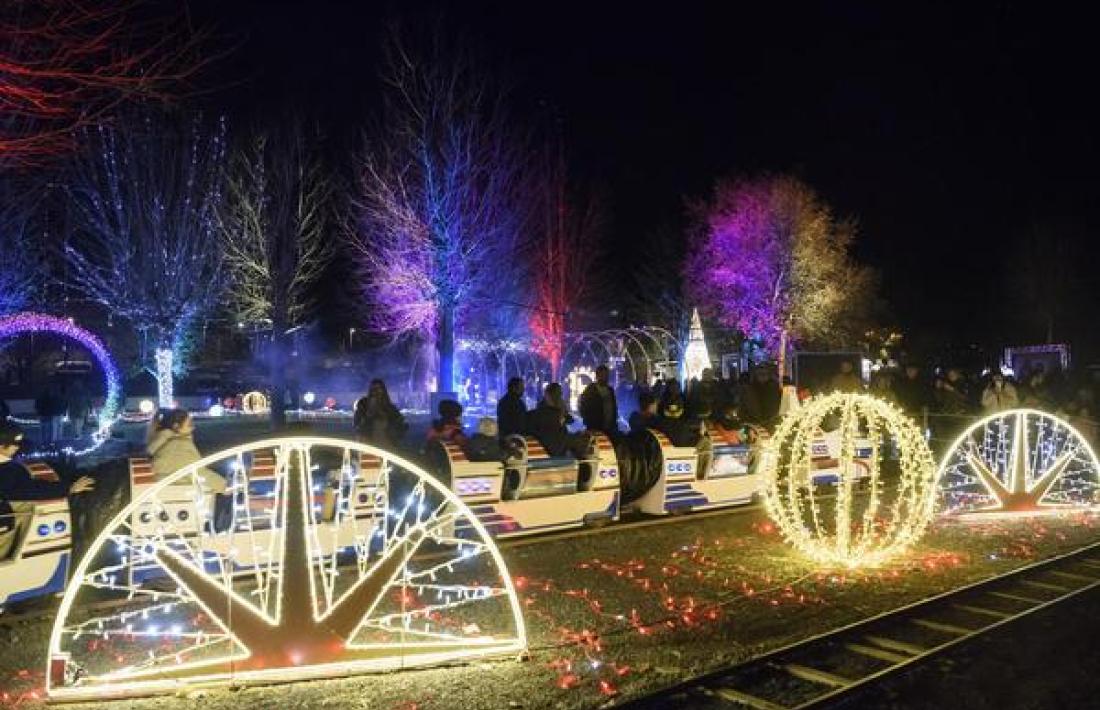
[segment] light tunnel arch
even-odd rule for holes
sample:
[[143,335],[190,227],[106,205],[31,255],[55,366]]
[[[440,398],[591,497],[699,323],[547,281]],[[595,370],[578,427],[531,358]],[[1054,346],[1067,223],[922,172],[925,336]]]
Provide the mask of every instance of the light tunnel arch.
[[121,402],[121,379],[118,369],[104,344],[98,337],[68,319],[32,312],[24,312],[0,317],[0,342],[26,334],[46,333],[67,338],[78,343],[94,357],[104,374],[106,387],[104,404],[99,414],[97,428],[92,437],[91,445],[79,450],[67,450],[70,454],[81,455],[93,451],[106,441],[117,418]]
[[1039,514],[1094,507],[1100,500],[1100,461],[1087,438],[1068,421],[1051,413],[1032,408],[1015,408],[989,414],[970,424],[956,437],[939,462],[937,473],[941,511],[950,515],[971,516]]
[[[162,694],[187,685],[253,684],[333,677],[521,653],[527,644],[521,605],[502,556],[481,522],[456,495],[415,464],[376,447],[329,437],[291,436],[248,443],[212,454],[148,487],[108,523],[82,558],[62,599],[50,637],[46,689],[51,698],[77,700]],[[234,521],[228,531],[217,530],[204,470],[227,464]],[[317,517],[314,463],[339,460],[332,518]],[[108,594],[130,598],[135,603],[98,612],[83,601]],[[175,591],[142,585],[134,570],[151,569]],[[121,655],[109,646],[112,638],[127,639],[133,655]],[[412,484],[396,499],[395,478],[400,470]],[[183,648],[163,650],[165,642]]]

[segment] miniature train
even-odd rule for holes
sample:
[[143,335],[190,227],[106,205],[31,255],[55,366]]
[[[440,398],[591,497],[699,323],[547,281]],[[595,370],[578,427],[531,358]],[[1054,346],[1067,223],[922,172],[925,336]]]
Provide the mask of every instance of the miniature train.
[[[534,437],[515,437],[511,443],[516,454],[507,461],[472,461],[456,443],[437,443],[435,474],[464,502],[492,537],[505,538],[616,522],[626,511],[657,516],[749,504],[764,483],[755,466],[752,447],[709,427],[700,446],[677,447],[663,433],[649,429],[634,438],[652,459],[644,491],[632,490],[624,481],[624,468],[639,464],[603,434],[593,434],[586,458],[553,458]],[[197,500],[190,485],[159,494],[156,507],[139,508],[128,523],[135,532],[150,532],[171,519],[176,527],[186,527],[188,521],[213,520],[219,532],[248,533],[257,544],[234,552],[235,573],[250,569],[255,563],[247,550],[266,547],[272,524],[248,514],[254,502],[273,495],[276,465],[274,452],[261,451],[237,457],[224,474],[230,483],[226,494],[210,501]],[[8,559],[0,561],[0,606],[62,591],[67,581],[72,551],[71,521],[67,498],[12,506],[28,518]],[[344,474],[335,479],[323,471],[314,474],[314,513],[333,527],[332,534],[321,536],[324,555],[360,543],[376,522],[386,518],[386,504],[377,494],[384,468],[381,458],[361,453],[354,462],[344,462]],[[824,433],[813,441],[813,480],[815,484],[836,481],[840,439]],[[156,483],[150,459],[129,459],[130,500],[135,500]],[[140,583],[161,573],[137,563],[123,563],[128,582]],[[856,442],[855,476],[864,476],[873,447],[866,442]],[[235,535],[213,535],[211,557],[224,560]],[[56,479],[56,475],[45,463],[30,464],[34,476]],[[457,522],[456,537],[473,537],[469,522]],[[199,505],[218,505],[213,516],[200,514]],[[335,506],[343,506],[344,515],[334,515]]]

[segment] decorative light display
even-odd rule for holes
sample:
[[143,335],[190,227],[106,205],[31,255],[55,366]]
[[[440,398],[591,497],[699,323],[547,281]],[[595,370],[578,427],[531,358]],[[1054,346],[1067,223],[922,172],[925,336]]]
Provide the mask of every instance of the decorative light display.
[[152,401],[147,399],[144,399],[139,402],[138,409],[141,414],[146,415],[151,415],[154,411],[156,407]]
[[241,404],[242,411],[249,414],[263,413],[269,411],[270,405],[268,398],[264,393],[257,391],[253,391],[246,394],[242,397]]
[[174,403],[173,370],[174,353],[172,348],[157,348],[154,354],[158,392],[158,405],[162,408],[171,408]]
[[104,374],[106,385],[106,393],[104,403],[98,414],[98,428],[92,433],[91,444],[81,449],[66,448],[65,452],[74,455],[81,455],[96,449],[109,437],[110,431],[117,418],[121,400],[121,380],[118,369],[103,343],[96,336],[67,319],[41,314],[26,312],[0,318],[0,341],[31,333],[49,333],[76,341],[94,357]]
[[693,309],[688,341],[684,353],[684,375],[686,380],[701,379],[703,370],[712,367],[711,361],[704,337],[698,309]]
[[585,365],[574,367],[568,374],[567,381],[569,396],[569,407],[571,411],[576,411],[578,406],[579,399],[586,386],[596,381],[594,369]]
[[973,424],[960,435],[948,450],[940,466],[939,483],[944,510],[952,514],[1033,514],[1091,507],[1097,503],[1100,492],[1100,462],[1086,439],[1069,423],[1053,415],[1035,409],[1013,409],[990,415]]
[[[521,607],[504,562],[480,521],[457,497],[422,469],[385,451],[354,442],[314,437],[285,437],[236,447],[202,459],[150,487],[114,518],[89,548],[62,600],[50,639],[47,691],[52,698],[68,700],[125,697],[175,691],[184,685],[248,684],[339,676],[522,652],[527,643]],[[212,468],[227,475],[231,515],[217,515],[204,479]],[[114,596],[127,602],[120,606],[89,605],[88,600]],[[455,527],[468,527],[476,533],[471,539],[455,537]]]
[[303,396],[303,402],[307,405],[311,406],[315,403],[316,399],[315,393],[311,391],[307,391]]
[[[768,512],[788,541],[809,557],[820,564],[853,567],[878,564],[894,556],[919,539],[932,519],[936,497],[934,459],[917,426],[893,405],[865,394],[835,393],[810,400],[786,415],[765,447],[761,462],[765,478],[764,496]],[[813,483],[813,442],[822,427],[836,423],[840,441],[835,490],[819,491]],[[888,484],[880,470],[887,443],[897,451],[898,476]],[[871,456],[861,461],[858,475],[855,463],[857,438],[871,441]],[[866,481],[867,491],[861,494],[856,488],[859,479]]]

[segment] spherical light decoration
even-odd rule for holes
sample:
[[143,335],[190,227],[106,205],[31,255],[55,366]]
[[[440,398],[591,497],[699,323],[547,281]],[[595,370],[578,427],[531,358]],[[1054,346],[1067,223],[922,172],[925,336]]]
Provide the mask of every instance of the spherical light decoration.
[[[75,569],[55,618],[47,663],[47,691],[52,700],[85,701],[171,693],[212,685],[250,685],[337,677],[520,654],[527,644],[522,607],[500,551],[476,515],[449,489],[421,467],[381,449],[338,439],[290,436],[249,443],[209,455],[136,492],[134,500],[105,525]],[[227,487],[229,507],[216,506],[212,488],[222,485]]]
[[315,393],[311,391],[307,391],[303,396],[303,402],[307,405],[311,406],[316,402],[316,397]]
[[78,456],[95,450],[110,437],[111,429],[117,420],[122,397],[121,376],[114,362],[102,341],[90,332],[76,325],[72,320],[48,315],[26,312],[0,317],[0,340],[5,340],[29,333],[49,333],[76,341],[94,357],[104,374],[106,389],[103,405],[97,416],[98,426],[92,436],[90,445],[80,449],[66,448],[66,453]]
[[[878,565],[901,552],[921,537],[932,519],[936,500],[935,462],[918,426],[893,405],[868,395],[836,393],[811,399],[785,417],[765,447],[760,462],[765,480],[764,495],[766,508],[787,540],[804,554],[822,565],[850,567]],[[815,465],[836,469],[836,485],[828,487],[813,483]],[[820,442],[823,436],[839,438],[836,460],[821,461]]]
[[1096,504],[1100,495],[1100,462],[1086,439],[1068,422],[1048,413],[1033,409],[1012,409],[987,416],[968,427],[946,452],[939,469],[939,486],[943,509],[947,514],[985,516],[992,514],[1029,515],[1087,508]]
[[264,393],[257,391],[253,391],[243,395],[241,407],[243,412],[250,414],[268,412],[270,407],[268,398]]
[[220,417],[224,415],[225,409],[223,405],[219,403],[215,403],[209,407],[208,411],[208,415],[212,417]]
[[150,399],[144,399],[139,402],[138,408],[140,413],[144,415],[151,415],[155,409],[155,405]]

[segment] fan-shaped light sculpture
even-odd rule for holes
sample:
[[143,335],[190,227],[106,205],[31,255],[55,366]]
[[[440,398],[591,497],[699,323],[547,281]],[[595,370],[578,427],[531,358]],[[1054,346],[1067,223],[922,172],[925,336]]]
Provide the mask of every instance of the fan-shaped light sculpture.
[[[379,449],[333,438],[289,437],[267,440],[226,450],[185,468],[141,492],[100,534],[78,567],[63,598],[51,636],[47,687],[51,699],[90,699],[156,694],[193,686],[279,682],[388,670],[521,652],[526,642],[520,606],[503,560],[476,515],[421,468]],[[456,524],[471,525],[475,539],[455,537]],[[212,494],[220,473],[229,482],[224,497]]]
[[121,378],[114,362],[104,344],[92,333],[78,326],[69,319],[31,312],[25,312],[0,317],[0,341],[31,333],[48,333],[76,341],[94,357],[104,375],[106,392],[103,405],[98,414],[98,425],[91,438],[91,442],[81,446],[65,448],[65,452],[77,456],[92,452],[109,438],[111,430],[117,419],[121,398]]
[[[879,564],[902,551],[922,536],[933,515],[935,500],[935,463],[918,427],[893,405],[868,395],[836,393],[815,398],[788,413],[766,445],[761,459],[765,480],[765,501],[767,510],[787,540],[808,557],[823,565],[853,567]],[[836,484],[827,486],[815,483],[814,468],[822,458],[819,448],[836,449],[836,459],[827,461]],[[825,444],[831,438],[835,446]]]
[[1028,515],[1092,507],[1097,503],[1100,492],[1100,463],[1088,442],[1070,423],[1051,414],[1035,409],[1014,409],[989,415],[969,426],[948,449],[940,465],[939,484],[945,512],[959,516],[999,514]]

